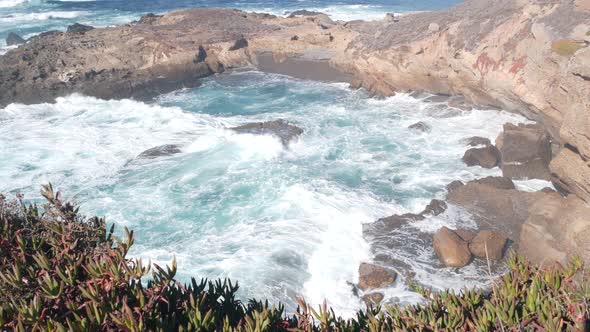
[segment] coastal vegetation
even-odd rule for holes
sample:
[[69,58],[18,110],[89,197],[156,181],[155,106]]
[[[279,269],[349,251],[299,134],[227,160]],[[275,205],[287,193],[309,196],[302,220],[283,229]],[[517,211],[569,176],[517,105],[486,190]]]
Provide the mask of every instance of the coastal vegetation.
[[12,199],[0,195],[0,329],[26,331],[109,331],[113,330],[136,331],[368,331],[410,330],[432,331],[447,330],[502,331],[517,330],[584,331],[590,318],[590,272],[579,259],[571,259],[568,266],[536,266],[515,255],[508,259],[509,272],[493,282],[489,290],[474,289],[468,290],[435,292],[418,285],[411,286],[425,297],[422,303],[409,306],[386,305],[368,308],[349,319],[340,318],[326,303],[317,307],[309,305],[302,299],[298,299],[299,307],[296,313],[286,313],[283,306],[255,300],[243,302],[237,298],[238,284],[228,280],[213,281],[192,279],[184,285],[175,279],[176,263],[163,267],[127,257],[135,238],[133,231],[125,230],[123,238],[115,237],[114,226],[108,228],[105,218],[82,216],[75,205],[62,200],[61,194],[54,191],[51,185],[46,185],[41,192],[47,202],[41,206],[25,203],[22,196]]

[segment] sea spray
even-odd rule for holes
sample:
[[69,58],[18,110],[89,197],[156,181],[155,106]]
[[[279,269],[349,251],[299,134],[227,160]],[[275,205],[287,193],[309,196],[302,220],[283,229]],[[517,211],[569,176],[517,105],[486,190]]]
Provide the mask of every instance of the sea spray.
[[[460,159],[466,148],[462,139],[476,135],[494,139],[505,123],[526,121],[516,114],[494,111],[464,111],[402,94],[381,100],[371,99],[362,90],[352,91],[343,84],[325,84],[254,72],[236,72],[206,80],[201,88],[176,91],[148,104],[130,100],[108,101],[77,95],[57,99],[56,104],[12,105],[0,111],[0,144],[4,157],[0,164],[0,192],[23,192],[28,197],[36,197],[41,184],[50,181],[81,205],[83,213],[105,215],[108,221],[137,230],[137,244],[132,254],[164,265],[176,257],[183,282],[191,276],[216,278],[225,276],[240,281],[242,299],[263,298],[286,303],[291,312],[295,307],[295,296],[304,296],[316,304],[326,298],[337,311],[351,314],[363,304],[354,296],[348,282],[357,282],[359,262],[373,259],[371,244],[363,238],[362,225],[395,213],[420,212],[431,198],[442,196],[447,182],[500,174],[499,170],[465,166]],[[473,227],[473,222],[452,207],[444,214],[427,222],[407,226],[387,241],[405,241],[403,251],[385,251],[400,274],[400,282],[384,292],[392,302],[413,303],[420,298],[402,283],[410,276],[436,288],[483,284],[489,280],[481,266],[475,265],[458,270],[440,269],[432,248],[419,239],[432,234],[434,226]],[[298,140],[285,148],[275,136],[240,135],[227,129],[251,121],[288,120],[305,130]],[[148,160],[135,158],[144,150],[165,144],[179,144],[181,153]],[[406,128],[420,120],[431,126],[430,132],[419,132]]]

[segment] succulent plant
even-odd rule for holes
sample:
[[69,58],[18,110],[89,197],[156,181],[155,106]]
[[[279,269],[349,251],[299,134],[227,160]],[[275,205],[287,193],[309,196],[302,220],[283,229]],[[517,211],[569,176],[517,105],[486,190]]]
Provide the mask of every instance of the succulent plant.
[[494,282],[490,290],[479,289],[435,292],[417,284],[409,285],[426,298],[425,303],[401,307],[395,305],[368,308],[349,319],[339,318],[325,302],[317,308],[298,298],[299,307],[294,315],[287,315],[283,305],[253,300],[243,303],[236,296],[239,285],[229,280],[192,279],[183,285],[175,279],[177,268],[175,260],[166,268],[127,257],[135,238],[134,232],[125,229],[122,238],[115,237],[114,226],[108,228],[104,218],[81,216],[73,204],[62,201],[61,195],[50,184],[43,187],[42,194],[47,201],[42,207],[23,203],[22,195],[11,201],[0,195],[0,331],[238,331],[251,332],[274,331],[457,331],[505,331],[509,330],[584,331],[589,329],[590,274],[580,259],[572,258],[568,266],[539,267],[531,265],[523,257],[513,256],[507,260],[510,271]]

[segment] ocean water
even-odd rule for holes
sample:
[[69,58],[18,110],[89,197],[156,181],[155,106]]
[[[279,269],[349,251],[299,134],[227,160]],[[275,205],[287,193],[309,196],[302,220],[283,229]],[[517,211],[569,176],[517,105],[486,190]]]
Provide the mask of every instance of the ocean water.
[[[366,92],[349,90],[346,84],[313,82],[253,71],[227,73],[207,79],[200,88],[181,90],[162,96],[152,105],[131,100],[109,101],[76,95],[57,99],[56,104],[24,105],[13,104],[0,111],[0,192],[22,192],[30,199],[39,199],[39,186],[49,181],[81,206],[83,213],[103,215],[118,226],[136,230],[137,240],[132,255],[163,265],[177,258],[180,280],[185,281],[191,276],[215,278],[228,277],[240,281],[242,299],[254,297],[284,302],[293,311],[295,296],[303,296],[313,304],[326,300],[341,314],[350,314],[364,305],[354,296],[348,283],[358,281],[358,264],[373,259],[372,244],[362,237],[363,225],[392,214],[421,211],[431,198],[443,196],[446,183],[499,174],[499,170],[465,166],[460,159],[466,148],[461,140],[476,135],[495,139],[505,122],[519,123],[526,120],[516,114],[487,110],[464,111],[402,94],[381,100],[368,97]],[[405,287],[405,275],[413,275],[419,281],[437,288],[485,285],[489,278],[481,266],[473,265],[459,270],[440,268],[431,246],[419,241],[419,236],[430,236],[439,226],[474,227],[472,219],[451,208],[446,214],[414,224],[392,239],[408,244],[394,250],[379,249],[404,264],[395,267],[401,276],[396,285],[384,291],[391,302],[414,303],[420,298]],[[303,135],[286,149],[276,137],[238,134],[226,128],[246,123],[282,118],[304,129]],[[182,154],[148,160],[135,158],[144,150],[165,144],[181,144]],[[433,128],[422,134],[406,127],[421,120]]]
[[321,11],[326,13],[336,20],[347,20],[362,19],[366,20],[381,19],[388,12],[396,12],[401,13],[417,11],[441,9],[449,7],[460,2],[459,0],[304,0],[142,0],[0,0],[0,54],[4,53],[9,49],[6,45],[5,38],[11,31],[17,33],[26,39],[45,31],[52,30],[65,30],[67,26],[76,22],[99,27],[128,23],[147,13],[164,13],[174,9],[198,7],[224,7],[237,8],[249,11],[266,12],[278,15],[284,15],[295,10],[304,9]]

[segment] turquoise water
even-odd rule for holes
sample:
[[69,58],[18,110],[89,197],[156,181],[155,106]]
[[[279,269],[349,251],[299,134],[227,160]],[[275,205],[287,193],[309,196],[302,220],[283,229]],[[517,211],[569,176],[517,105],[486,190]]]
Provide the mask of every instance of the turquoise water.
[[[504,123],[523,121],[518,115],[494,111],[461,111],[440,103],[431,103],[402,94],[382,100],[370,98],[362,91],[350,91],[345,84],[327,84],[256,72],[236,72],[207,79],[201,88],[177,91],[160,97],[153,105],[129,100],[107,101],[76,95],[58,99],[55,104],[11,105],[0,111],[0,192],[24,192],[28,198],[37,199],[40,185],[49,181],[82,206],[83,213],[105,215],[110,222],[136,230],[137,238],[133,254],[163,265],[177,258],[180,280],[196,277],[229,277],[240,281],[243,299],[254,297],[286,302],[293,309],[295,295],[305,296],[311,303],[320,303],[325,297],[339,312],[348,313],[361,307],[361,301],[353,296],[347,282],[357,282],[358,263],[372,259],[370,246],[362,236],[362,225],[395,213],[418,212],[434,197],[443,196],[445,184],[457,179],[467,180],[486,175],[498,175],[498,171],[465,166],[460,159],[465,149],[462,139],[475,135],[495,138]],[[397,268],[400,273],[413,272],[418,280],[435,287],[456,287],[482,284],[487,279],[479,268],[439,269],[432,248],[415,241],[413,233],[407,233],[408,248],[388,253],[409,266]],[[253,121],[275,120],[280,118],[302,127],[304,134],[287,148],[275,137],[237,134],[225,128]],[[448,213],[414,225],[414,231],[430,234],[441,225],[472,227],[474,222],[451,209]],[[149,160],[135,159],[142,151],[163,144],[181,144],[181,154]],[[418,297],[404,286],[402,277],[400,282],[385,292],[391,300],[407,303],[416,301]],[[431,132],[421,133],[406,128],[419,120],[432,126]]]
[[9,32],[14,32],[27,38],[48,30],[59,30],[64,31],[68,25],[78,22],[99,27],[128,23],[147,13],[164,13],[174,9],[198,7],[224,7],[237,8],[249,11],[267,12],[279,15],[284,15],[289,12],[300,9],[318,10],[327,13],[335,20],[372,19],[382,19],[386,12],[405,12],[442,9],[457,4],[461,0],[300,0],[258,0],[254,1],[236,0],[155,0],[18,0],[0,0],[0,55],[7,51],[5,39]]

